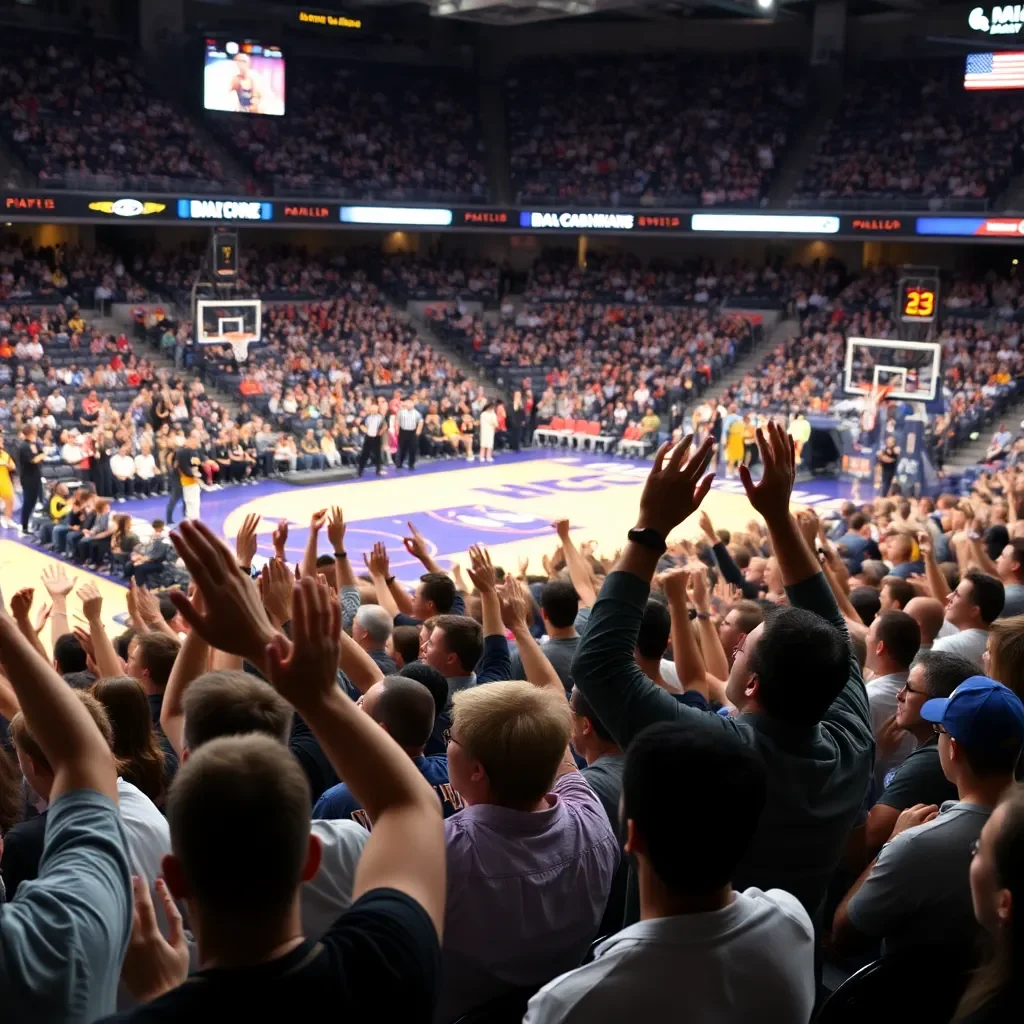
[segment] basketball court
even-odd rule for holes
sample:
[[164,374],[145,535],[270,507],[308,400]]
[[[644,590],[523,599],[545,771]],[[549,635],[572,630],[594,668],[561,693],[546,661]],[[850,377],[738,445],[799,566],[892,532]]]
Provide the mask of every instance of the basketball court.
[[[613,557],[636,520],[639,497],[651,463],[547,449],[533,449],[517,454],[499,454],[493,464],[468,463],[462,459],[419,465],[414,473],[389,468],[388,475],[319,486],[295,487],[275,481],[202,494],[201,518],[232,544],[246,514],[259,513],[260,556],[272,553],[270,536],[280,519],[289,520],[288,558],[295,563],[302,558],[312,512],[336,504],[343,508],[348,526],[345,543],[356,573],[366,572],[362,556],[381,540],[391,556],[391,569],[401,581],[413,584],[423,569],[401,544],[411,521],[423,535],[441,566],[468,565],[467,548],[478,541],[489,548],[495,563],[515,572],[520,557],[529,557],[529,572],[541,574],[541,558],[552,553],[557,543],[550,522],[568,517],[575,542],[595,541],[598,556]],[[8,592],[17,584],[36,586],[35,607],[47,596],[39,578],[45,565],[62,562],[6,530],[0,540],[0,573]],[[738,481],[717,479],[704,504],[716,528],[743,530],[754,514]],[[109,629],[122,629],[126,621],[125,590],[120,582],[62,563],[79,584],[89,579],[96,581],[104,599],[104,617]],[[828,511],[848,496],[849,485],[831,479],[798,488],[793,501]],[[114,505],[114,511],[130,513],[139,532],[148,535],[148,522],[165,516],[165,498]],[[679,535],[696,539],[700,531],[695,516],[680,528]],[[82,607],[74,593],[68,603],[72,626]],[[330,553],[326,530],[321,534],[320,553]]]

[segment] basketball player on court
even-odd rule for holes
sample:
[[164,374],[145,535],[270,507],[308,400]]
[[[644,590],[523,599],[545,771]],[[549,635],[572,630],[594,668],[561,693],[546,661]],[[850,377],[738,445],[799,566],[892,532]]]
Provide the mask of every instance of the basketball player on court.
[[188,436],[184,446],[175,452],[174,459],[184,505],[186,518],[197,521],[200,517],[200,481],[202,470],[202,459],[200,451],[200,437],[197,431],[192,431]]
[[235,95],[237,112],[262,114],[262,105],[263,93],[262,86],[251,70],[251,63],[249,55],[245,53],[238,53],[234,59],[237,68],[235,76],[232,80],[229,88]]

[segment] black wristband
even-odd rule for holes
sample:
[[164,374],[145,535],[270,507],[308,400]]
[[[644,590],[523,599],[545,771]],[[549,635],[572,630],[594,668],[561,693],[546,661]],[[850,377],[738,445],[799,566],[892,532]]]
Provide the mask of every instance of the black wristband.
[[347,558],[347,552],[343,550],[339,551],[335,551],[333,556],[337,559],[342,559]]
[[391,586],[389,585],[397,578],[393,575],[392,575],[388,577],[387,576],[385,581],[387,585]]

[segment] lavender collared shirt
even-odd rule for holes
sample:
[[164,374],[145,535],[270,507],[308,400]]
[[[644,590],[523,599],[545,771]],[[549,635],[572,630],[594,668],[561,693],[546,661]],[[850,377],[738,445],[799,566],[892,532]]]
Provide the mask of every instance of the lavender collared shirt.
[[619,858],[619,847],[600,802],[580,773],[572,772],[557,779],[547,810],[528,812],[492,805],[471,805],[445,821],[447,853],[447,897],[443,944],[443,981],[435,1022],[446,1024],[467,1011],[514,988],[543,984],[579,964],[597,933]]

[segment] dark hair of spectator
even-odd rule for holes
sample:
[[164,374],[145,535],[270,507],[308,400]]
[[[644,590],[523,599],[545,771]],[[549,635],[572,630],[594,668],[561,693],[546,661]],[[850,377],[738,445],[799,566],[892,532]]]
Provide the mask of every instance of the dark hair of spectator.
[[571,694],[570,705],[574,715],[578,718],[586,718],[591,724],[592,729],[600,739],[608,743],[615,743],[614,738],[594,711],[578,688],[574,687]]
[[222,670],[206,673],[194,681],[186,691],[183,701],[185,746],[192,752],[207,742],[220,737],[253,733],[268,735],[284,745],[288,742],[292,721],[292,709],[269,684],[243,671]]
[[134,641],[141,665],[148,671],[153,684],[163,690],[166,686],[181,646],[179,641],[165,633],[157,632],[149,632],[135,636]]
[[445,574],[439,573],[426,573],[420,577],[422,588],[421,595],[423,599],[433,602],[439,614],[443,615],[449,613],[454,604],[457,593],[453,580]]
[[1024,614],[1012,617],[1000,619],[993,623],[989,635],[989,651],[988,674],[1014,691],[1019,696],[1024,695]]
[[467,616],[443,614],[436,617],[434,624],[434,629],[441,629],[444,635],[446,648],[451,652],[455,653],[466,674],[472,673],[483,652],[483,636],[482,627],[479,622]]
[[767,616],[760,639],[753,647],[748,659],[750,671],[757,673],[759,680],[758,694],[761,705],[769,716],[795,724],[810,726],[817,724],[847,683],[850,670],[850,648],[840,631],[817,614],[801,608],[782,607]]
[[391,675],[384,678],[380,695],[373,707],[372,716],[400,746],[410,751],[421,752],[432,732],[435,716],[435,704],[433,696],[424,684],[405,676]]
[[73,633],[67,633],[59,636],[54,644],[54,659],[58,672],[62,675],[85,671],[87,667],[87,657],[86,652],[77,638]]
[[400,656],[403,664],[407,666],[418,659],[420,644],[420,629],[416,626],[395,626],[392,632],[392,644],[396,654]]
[[882,580],[882,589],[889,589],[890,598],[899,605],[899,610],[905,609],[907,604],[917,595],[913,586],[908,580],[894,576],[889,576]]
[[1001,581],[994,577],[977,571],[970,571],[963,577],[972,583],[972,589],[971,600],[980,610],[982,622],[989,625],[996,620],[1002,612],[1005,602],[1005,589]]
[[14,760],[2,746],[0,746],[0,836],[22,820],[25,803],[25,794],[21,772]]
[[925,685],[931,698],[947,698],[962,682],[978,673],[977,665],[962,656],[947,652],[927,650],[918,653],[915,663],[923,668]]
[[903,611],[895,610],[882,613],[878,618],[875,628],[875,641],[884,643],[890,656],[904,669],[908,669],[920,647],[920,628],[916,620]]
[[568,628],[574,624],[579,608],[579,597],[572,583],[567,580],[554,580],[544,585],[541,594],[541,608],[552,626],[556,628]]
[[[435,710],[435,716],[442,714],[447,706],[449,694],[447,680],[439,671],[424,662],[417,660],[410,661],[400,670],[399,675],[417,681],[429,690],[434,700]],[[397,627],[395,633],[400,628],[408,628],[412,629],[416,627]]]
[[[631,821],[643,844],[644,852],[656,877],[669,889],[687,891],[711,891],[729,884],[753,837],[766,801],[765,768],[759,754],[736,735],[716,728],[695,715],[679,721],[658,723],[645,729],[634,738],[626,754],[622,786],[622,826]],[[678,787],[678,779],[714,778],[713,787]],[[698,850],[691,844],[694,834],[703,837]]]
[[165,794],[165,756],[157,741],[149,704],[145,693],[137,680],[126,676],[100,678],[92,687],[92,693],[105,708],[113,729],[113,750],[118,762],[119,775],[139,789],[156,804],[162,804]]
[[663,601],[652,598],[646,603],[635,647],[642,657],[650,659],[661,658],[668,646],[671,629],[671,619],[669,609]]
[[[169,794],[167,812],[173,849],[194,900],[206,911],[236,922],[267,922],[268,916],[284,914],[294,901],[308,853],[311,806],[308,782],[296,759],[281,742],[264,734],[222,737],[206,743],[181,766]],[[242,837],[259,835],[260,856],[251,858],[224,855],[237,848]]]
[[865,626],[870,626],[880,610],[880,597],[878,591],[868,586],[861,586],[851,591],[850,600]]

